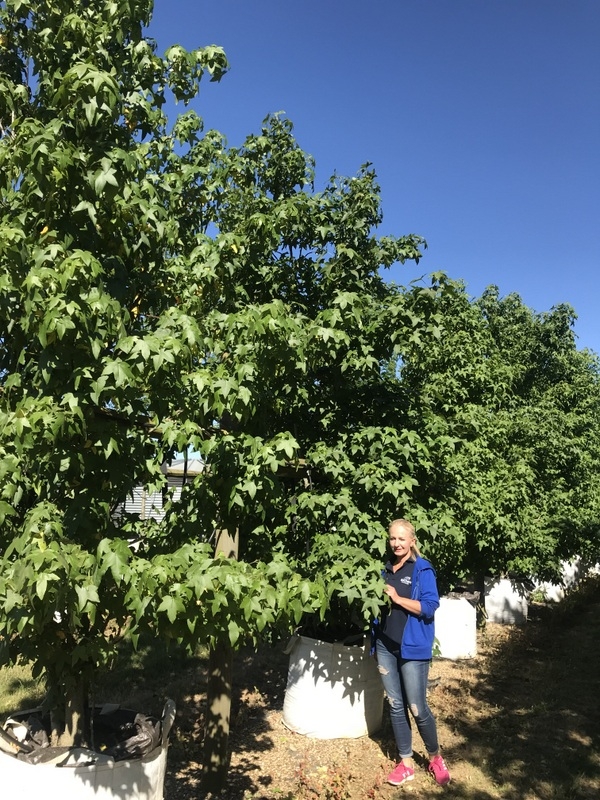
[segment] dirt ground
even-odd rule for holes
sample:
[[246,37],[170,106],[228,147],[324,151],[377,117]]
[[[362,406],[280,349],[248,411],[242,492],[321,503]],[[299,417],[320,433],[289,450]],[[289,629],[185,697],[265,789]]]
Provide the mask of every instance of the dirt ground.
[[[429,692],[429,702],[438,721],[440,742],[453,779],[448,787],[438,787],[427,773],[421,740],[415,734],[415,751],[418,767],[415,780],[400,788],[389,786],[384,779],[392,767],[395,749],[386,708],[382,728],[375,736],[356,739],[316,740],[289,732],[281,722],[288,660],[280,647],[242,654],[237,658],[231,743],[232,755],[227,789],[219,796],[225,800],[319,800],[386,800],[403,796],[462,798],[466,800],[599,800],[600,794],[600,590],[598,582],[574,602],[564,601],[558,606],[531,605],[528,624],[518,628],[491,624],[478,634],[478,656],[467,661],[434,660],[430,677],[437,683]],[[180,710],[169,756],[164,800],[197,800],[201,797],[199,756],[201,751],[203,694],[188,695]],[[199,685],[191,675],[189,685]]]

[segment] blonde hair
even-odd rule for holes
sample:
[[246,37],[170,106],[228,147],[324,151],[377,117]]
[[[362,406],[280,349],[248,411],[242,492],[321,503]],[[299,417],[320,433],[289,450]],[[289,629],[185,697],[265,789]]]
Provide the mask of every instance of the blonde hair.
[[414,526],[408,520],[401,518],[391,521],[388,527],[388,534],[391,533],[391,529],[395,526],[403,527],[412,537],[411,552],[414,557],[421,556],[416,540],[416,532]]

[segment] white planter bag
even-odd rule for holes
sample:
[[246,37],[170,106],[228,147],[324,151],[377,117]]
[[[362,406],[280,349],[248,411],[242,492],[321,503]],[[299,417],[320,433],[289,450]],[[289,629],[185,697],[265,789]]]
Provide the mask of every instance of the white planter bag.
[[455,598],[441,597],[440,605],[435,614],[435,633],[439,647],[439,655],[443,658],[454,660],[467,659],[477,655],[477,635],[476,608],[465,598]]
[[346,646],[340,643],[328,643],[302,636],[296,636],[286,650],[290,653],[287,685],[283,710],[283,722],[291,731],[319,739],[346,738],[356,738],[378,731],[382,722],[384,693],[382,683],[374,660],[365,646]]
[[528,590],[518,584],[516,584],[505,578],[495,580],[490,578],[485,581],[485,609],[488,621],[498,623],[516,625],[524,624],[527,620],[528,612],[528,605],[527,598]]
[[[0,750],[0,784],[2,788],[2,797],[40,798],[40,800],[162,800],[168,745],[168,735],[175,716],[175,706],[170,700],[165,706],[162,719],[162,736],[160,745],[143,758],[121,761],[103,760],[93,764],[76,764],[72,766],[56,766],[48,764],[30,764]],[[76,761],[85,751],[74,750],[70,759]]]

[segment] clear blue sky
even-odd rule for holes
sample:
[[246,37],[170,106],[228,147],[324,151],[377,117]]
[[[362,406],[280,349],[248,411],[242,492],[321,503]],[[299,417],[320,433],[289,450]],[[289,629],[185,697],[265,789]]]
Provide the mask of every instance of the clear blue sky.
[[333,172],[353,176],[364,162],[373,162],[382,190],[384,219],[381,234],[419,233],[430,245],[418,267],[410,265],[391,270],[390,278],[400,283],[439,269],[466,282],[469,294],[477,297],[488,284],[498,285],[502,294],[516,292],[537,312],[566,301],[577,313],[578,346],[600,350],[600,0],[250,0],[156,0],[151,32],[162,51],[176,42],[190,49],[211,43],[225,47],[232,69],[219,84],[206,83],[193,105],[207,125],[223,132],[231,145],[240,145],[246,135],[258,131],[266,114],[283,110],[294,123],[298,144],[317,159],[317,182],[322,185]]

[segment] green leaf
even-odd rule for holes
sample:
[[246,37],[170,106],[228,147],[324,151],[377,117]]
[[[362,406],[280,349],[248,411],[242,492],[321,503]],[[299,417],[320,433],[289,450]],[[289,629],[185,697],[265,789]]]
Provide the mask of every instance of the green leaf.
[[48,584],[48,577],[43,574],[36,580],[36,593],[40,600],[43,600],[46,593],[47,588]]
[[174,623],[177,618],[178,610],[178,601],[173,597],[168,595],[163,598],[161,603],[158,608],[158,612],[165,612],[170,622]]
[[238,641],[240,634],[240,629],[238,625],[234,620],[230,620],[228,624],[229,640],[232,647],[235,647]]

